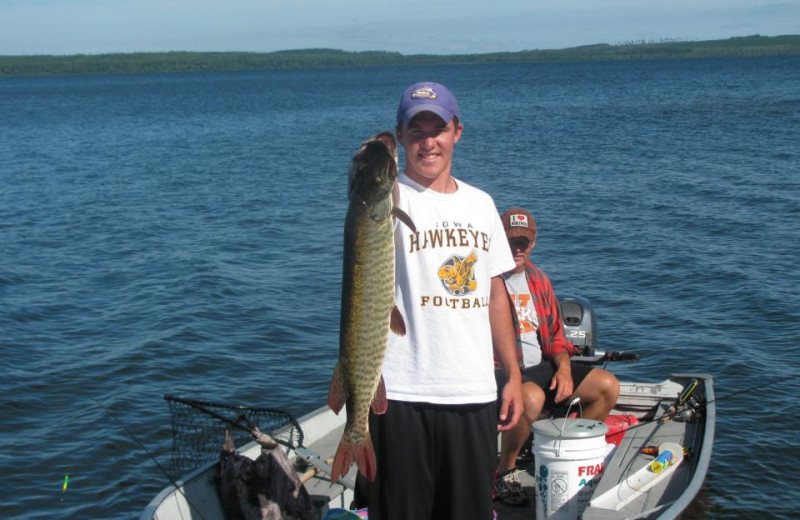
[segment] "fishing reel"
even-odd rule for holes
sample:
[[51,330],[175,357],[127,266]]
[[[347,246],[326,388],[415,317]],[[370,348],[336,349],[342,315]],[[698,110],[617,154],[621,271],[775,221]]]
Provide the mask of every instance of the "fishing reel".
[[704,405],[704,399],[695,394],[695,391],[699,385],[698,379],[692,379],[684,388],[674,403],[670,407],[668,411],[668,416],[677,421],[682,422],[692,422],[701,412]]
[[690,397],[682,407],[677,412],[674,418],[676,421],[685,422],[693,422],[697,416],[702,413],[704,405],[693,397]]

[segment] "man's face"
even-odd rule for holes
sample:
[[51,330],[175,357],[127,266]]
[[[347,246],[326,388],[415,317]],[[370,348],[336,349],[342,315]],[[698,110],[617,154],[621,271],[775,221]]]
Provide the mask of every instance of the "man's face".
[[408,125],[401,129],[398,133],[398,139],[404,145],[406,159],[405,170],[408,176],[413,180],[425,186],[444,175],[449,176],[451,170],[453,150],[455,144],[460,138],[463,129],[463,125],[456,126],[452,120],[446,123],[439,117],[431,112],[422,112],[411,119]]
[[535,240],[529,240],[524,237],[516,237],[508,239],[512,254],[517,267],[517,268],[521,268],[529,257],[535,243]]

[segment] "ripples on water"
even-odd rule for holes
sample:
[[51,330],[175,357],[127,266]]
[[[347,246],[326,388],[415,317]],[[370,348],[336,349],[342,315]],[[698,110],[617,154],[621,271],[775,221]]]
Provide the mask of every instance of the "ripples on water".
[[[345,207],[346,164],[361,138],[392,126],[396,100],[405,85],[426,77],[448,84],[460,97],[466,130],[455,155],[457,176],[492,193],[501,210],[518,203],[531,209],[541,228],[534,257],[551,277],[558,292],[584,295],[595,303],[604,348],[640,351],[642,362],[614,367],[621,379],[657,380],[674,371],[706,371],[714,374],[719,403],[715,456],[705,490],[687,514],[693,518],[789,518],[800,498],[797,478],[790,472],[799,452],[786,435],[800,427],[789,406],[799,394],[797,380],[770,382],[796,373],[794,349],[800,337],[798,259],[800,104],[798,59],[776,59],[372,69],[296,72],[1,79],[0,158],[0,350],[2,403],[0,468],[5,476],[3,516],[33,518],[134,518],[166,482],[154,463],[96,400],[104,404],[165,465],[171,443],[165,393],[281,407],[299,415],[322,405],[337,349],[341,228]],[[67,494],[60,491],[66,472],[73,476]]]

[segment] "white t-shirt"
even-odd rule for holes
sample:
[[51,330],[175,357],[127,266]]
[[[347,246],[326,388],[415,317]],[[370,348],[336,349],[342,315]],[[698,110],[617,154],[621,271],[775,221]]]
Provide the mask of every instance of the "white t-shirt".
[[542,353],[537,334],[539,323],[538,317],[525,274],[525,272],[504,275],[506,286],[515,309],[519,325],[524,367],[537,366],[542,360]]
[[383,366],[383,374],[388,399],[443,404],[487,403],[496,399],[491,331],[489,321],[489,307],[491,278],[511,269],[515,266],[496,207],[488,194],[458,180],[456,193],[445,194],[428,189],[411,180],[403,172],[398,179],[400,191],[398,207],[410,216],[417,230],[416,234],[400,221],[395,226],[396,260],[396,301],[406,323],[407,334],[401,337],[391,333]]

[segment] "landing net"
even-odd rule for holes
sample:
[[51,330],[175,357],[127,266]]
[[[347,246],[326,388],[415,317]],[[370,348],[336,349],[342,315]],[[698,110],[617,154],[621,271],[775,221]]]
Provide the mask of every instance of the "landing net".
[[285,411],[271,408],[247,406],[197,400],[165,395],[164,398],[169,404],[172,426],[172,454],[169,472],[171,477],[176,480],[191,471],[217,460],[225,440],[225,433],[227,429],[233,438],[234,446],[238,448],[253,440],[250,430],[252,426],[256,426],[263,432],[268,434],[283,445],[293,449],[303,444],[303,432],[297,420]]

